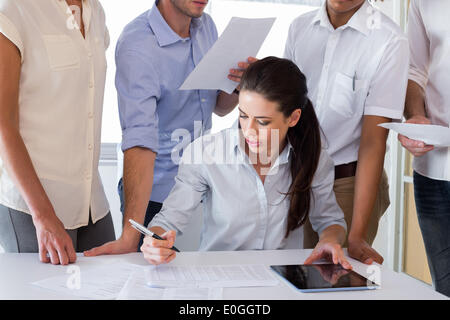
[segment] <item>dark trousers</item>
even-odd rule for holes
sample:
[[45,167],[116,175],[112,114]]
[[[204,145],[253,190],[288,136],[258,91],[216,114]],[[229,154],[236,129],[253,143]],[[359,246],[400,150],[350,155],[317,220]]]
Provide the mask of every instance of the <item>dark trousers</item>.
[[431,179],[414,172],[414,183],[415,199],[419,222],[424,242],[433,283],[437,291],[450,297],[450,182]]
[[[0,245],[4,248],[5,252],[14,253],[38,253],[39,249],[35,226],[31,215],[0,205]],[[94,224],[90,216],[88,225],[76,229],[66,230],[71,239],[76,252],[82,252],[102,245],[108,242],[115,240],[115,233],[111,213],[108,213],[105,217],[101,219]]]
[[[150,201],[147,207],[146,213],[144,221],[144,226],[148,227],[148,225],[156,214],[159,213],[162,207],[162,203]],[[118,184],[118,192],[121,204],[120,209],[123,215],[124,214],[125,198],[124,199],[123,182],[121,178]],[[138,247],[138,252],[141,252],[140,247],[142,246],[144,237],[142,234],[140,240]]]

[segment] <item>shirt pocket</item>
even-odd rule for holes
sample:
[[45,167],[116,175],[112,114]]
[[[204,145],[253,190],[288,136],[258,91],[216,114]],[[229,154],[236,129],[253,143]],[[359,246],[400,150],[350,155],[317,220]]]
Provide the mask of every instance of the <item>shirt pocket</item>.
[[[330,98],[330,107],[336,112],[345,117],[352,117],[355,111],[354,108],[354,104],[356,92],[356,83],[357,81],[353,78],[341,73],[337,73],[332,90]],[[360,85],[360,81],[358,81],[358,85]]]
[[74,43],[68,36],[64,35],[44,35],[43,37],[44,41],[47,51],[50,67],[53,71],[60,71],[70,69],[76,69],[80,67],[80,58],[77,50]]

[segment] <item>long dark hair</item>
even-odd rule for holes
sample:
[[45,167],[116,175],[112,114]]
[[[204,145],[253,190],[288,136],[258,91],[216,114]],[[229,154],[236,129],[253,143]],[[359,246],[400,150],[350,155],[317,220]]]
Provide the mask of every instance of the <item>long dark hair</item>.
[[293,148],[293,152],[290,169],[292,178],[292,182],[286,195],[290,197],[290,206],[288,214],[288,222],[285,237],[292,231],[304,224],[308,216],[312,200],[312,181],[318,166],[321,150],[321,143],[320,126],[312,104],[308,97],[307,83],[304,75],[292,61],[275,57],[268,57],[250,65],[245,72],[241,81],[241,91],[250,91],[260,94],[266,99],[279,105],[279,110],[288,118],[296,109],[302,109],[301,117],[296,126],[288,129],[287,136]]

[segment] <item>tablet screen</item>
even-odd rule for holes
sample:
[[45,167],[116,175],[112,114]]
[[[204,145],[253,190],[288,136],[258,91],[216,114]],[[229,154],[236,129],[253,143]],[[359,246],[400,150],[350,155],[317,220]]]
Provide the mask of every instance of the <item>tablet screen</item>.
[[305,292],[322,291],[358,290],[371,289],[376,289],[378,285],[353,271],[344,269],[343,266],[331,264],[316,264],[314,265],[291,265],[271,266],[272,269],[283,277],[294,286],[298,289]]

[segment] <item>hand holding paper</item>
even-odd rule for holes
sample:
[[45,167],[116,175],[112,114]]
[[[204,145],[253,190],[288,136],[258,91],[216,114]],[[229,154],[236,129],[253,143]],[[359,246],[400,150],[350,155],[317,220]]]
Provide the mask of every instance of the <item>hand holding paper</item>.
[[[435,146],[427,145],[422,141],[411,139],[399,133],[398,139],[404,148],[411,152],[415,157],[420,157],[433,150]],[[426,117],[421,115],[417,115],[410,118],[406,123],[412,123],[417,124],[430,125],[431,121]]]
[[237,66],[241,69],[230,69],[230,73],[227,78],[239,84],[236,90],[240,90],[240,83],[242,79],[243,75],[245,71],[250,65],[251,64],[259,60],[253,57],[249,57],[246,62],[239,62]]
[[248,19],[233,17],[221,36],[207,53],[181,86],[179,90],[196,90],[200,89],[211,90],[221,90],[229,94],[231,94],[237,85],[236,81],[227,77],[231,69],[235,68],[237,63],[241,61],[247,61],[248,57],[252,57],[256,56],[264,41],[275,22],[275,18],[252,19]]
[[386,123],[380,125],[380,126],[394,131],[410,139],[424,142],[426,144],[429,146],[442,147],[450,147],[450,128],[442,126],[427,124],[403,123]]

